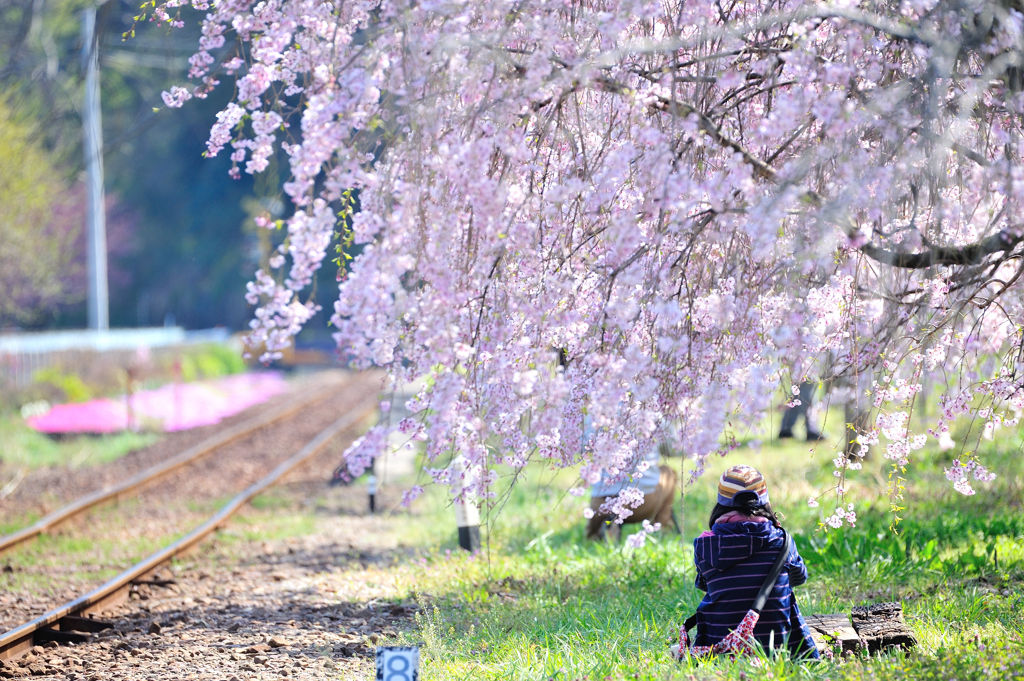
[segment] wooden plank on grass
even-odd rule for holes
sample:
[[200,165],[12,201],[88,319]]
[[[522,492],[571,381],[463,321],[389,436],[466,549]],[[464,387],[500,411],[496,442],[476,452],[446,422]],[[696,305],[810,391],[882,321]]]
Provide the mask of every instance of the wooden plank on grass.
[[870,653],[874,653],[897,646],[907,649],[917,645],[916,639],[903,620],[902,604],[895,602],[888,602],[865,606],[855,606],[852,611],[852,621],[857,633],[867,646]]
[[824,654],[827,649],[834,650],[834,646],[839,646],[841,654],[855,653],[861,650],[864,645],[857,633],[851,624],[850,619],[846,614],[823,614],[806,616],[805,620],[815,644],[820,654]]

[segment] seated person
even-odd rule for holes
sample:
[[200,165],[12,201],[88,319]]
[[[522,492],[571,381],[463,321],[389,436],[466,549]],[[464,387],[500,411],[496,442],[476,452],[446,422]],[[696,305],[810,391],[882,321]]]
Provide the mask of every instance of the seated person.
[[[738,465],[730,468],[721,476],[718,487],[717,503],[710,514],[709,529],[694,540],[694,559],[696,570],[696,587],[707,593],[697,608],[695,646],[712,646],[722,641],[741,625],[785,543],[783,529],[770,503],[767,484],[760,472],[750,466]],[[752,631],[754,637],[766,649],[787,646],[793,658],[818,658],[817,649],[798,606],[793,588],[807,581],[807,570],[794,544]]]
[[591,487],[591,508],[593,515],[588,521],[586,532],[586,539],[603,539],[606,532],[610,532],[616,540],[621,534],[621,525],[613,521],[617,516],[603,513],[600,509],[607,499],[615,496],[625,489],[636,488],[643,494],[643,503],[633,510],[633,514],[624,519],[623,523],[640,523],[645,520],[655,523],[660,523],[664,529],[670,523],[680,532],[679,525],[672,508],[676,493],[677,475],[673,469],[666,465],[659,465],[659,449],[654,449],[645,456],[644,460],[649,466],[641,473],[623,476],[621,480],[613,480],[606,474],[602,474],[602,480]]

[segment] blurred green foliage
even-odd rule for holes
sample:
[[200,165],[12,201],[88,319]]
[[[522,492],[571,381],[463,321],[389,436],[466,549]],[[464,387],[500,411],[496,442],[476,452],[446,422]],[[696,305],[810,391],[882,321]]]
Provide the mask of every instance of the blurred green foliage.
[[112,397],[124,394],[127,389],[127,368],[132,369],[133,391],[154,388],[172,381],[182,380],[188,382],[240,373],[247,370],[240,349],[232,344],[207,344],[153,349],[145,362],[125,353],[71,353],[49,366],[34,373],[33,383],[17,389],[11,388],[0,392],[0,411],[20,409],[26,403],[42,400],[52,403],[79,402],[98,397]]
[[11,105],[11,96],[0,93],[0,288],[5,292],[0,298],[0,321],[6,318],[21,322],[32,322],[42,310],[75,299],[75,293],[70,290],[69,269],[75,268],[77,239],[80,230],[76,221],[67,221],[62,213],[54,208],[69,201],[69,196],[55,161],[43,145],[38,128],[27,119],[24,111]]
[[80,120],[79,113],[82,83],[78,60],[80,45],[80,13],[89,0],[8,0],[0,4],[0,87],[17,108],[31,118],[38,141],[54,155],[61,180],[73,179],[80,165]]
[[66,400],[70,402],[84,402],[94,397],[94,392],[82,379],[78,374],[66,372],[55,366],[37,371],[33,377],[34,382],[51,386],[62,392]]
[[226,346],[210,344],[202,347],[198,351],[185,354],[181,356],[181,379],[188,382],[204,378],[214,378],[225,375],[240,373],[246,369],[245,364],[239,353],[233,349]]
[[[97,19],[100,55],[105,174],[108,201],[111,326],[151,326],[172,323],[191,328],[245,328],[251,313],[244,299],[245,284],[269,253],[266,236],[251,225],[255,205],[279,217],[288,217],[280,186],[287,173],[287,161],[276,159],[255,184],[249,174],[236,181],[229,178],[227,153],[213,159],[202,158],[210,126],[233,93],[229,82],[205,100],[194,99],[178,110],[165,107],[159,94],[170,86],[187,84],[187,59],[197,49],[199,34],[198,15],[186,15],[186,27],[170,31],[144,22],[130,40],[121,40],[139,9],[137,0],[111,0],[98,7]],[[17,132],[17,139],[30,139],[55,169],[38,173],[52,184],[79,195],[83,168],[80,112],[82,93],[80,14],[86,0],[9,0],[0,3],[0,89],[24,120],[32,120],[31,136]],[[13,325],[34,329],[84,326],[84,278],[78,277],[65,299],[48,298],[42,314],[31,317],[0,314],[0,328]],[[326,311],[308,325],[303,337],[330,338],[326,321],[335,284],[332,267],[319,271],[316,287]],[[35,195],[56,200],[60,192],[36,185]],[[80,245],[69,266],[84,269],[84,249]],[[73,217],[79,232],[83,213],[79,204]],[[23,245],[17,246],[19,254],[31,252]],[[237,49],[229,42],[224,55]],[[276,233],[274,247],[284,237]],[[42,268],[52,274],[60,268]],[[0,161],[7,155],[0,146]]]

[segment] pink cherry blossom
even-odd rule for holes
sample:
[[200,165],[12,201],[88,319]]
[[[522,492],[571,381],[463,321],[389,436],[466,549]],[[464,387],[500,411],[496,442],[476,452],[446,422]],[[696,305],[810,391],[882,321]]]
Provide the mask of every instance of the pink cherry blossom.
[[[571,6],[539,0],[432,1],[195,0],[203,36],[190,63],[194,97],[205,97],[228,72],[234,97],[211,125],[208,156],[232,144],[232,175],[263,172],[275,152],[289,159],[284,251],[250,282],[246,298],[256,306],[249,345],[273,360],[320,307],[308,293],[316,273],[339,242],[352,257],[340,275],[332,316],[338,348],[359,368],[382,366],[394,384],[424,385],[396,429],[425,445],[426,466],[444,471],[456,454],[466,461],[453,492],[493,500],[504,473],[532,462],[578,469],[584,483],[633,471],[645,453],[663,444],[688,456],[694,481],[709,459],[738,447],[736,436],[786,402],[781,386],[816,380],[866,417],[851,449],[834,458],[837,493],[847,489],[861,457],[882,438],[898,481],[929,436],[948,444],[948,425],[987,410],[977,426],[993,436],[1024,410],[1018,367],[1024,323],[1021,289],[1024,189],[1019,119],[1024,100],[1010,66],[1021,59],[1021,16],[997,3],[938,0],[870,5],[786,0],[780,4],[620,0]],[[380,426],[353,445],[346,456],[354,475],[381,453],[390,427]],[[909,430],[926,385],[940,400],[940,414],[926,436]],[[601,509],[623,520],[640,503],[627,491]],[[193,10],[171,0],[154,9],[159,22]],[[854,511],[839,506],[826,524],[854,524]],[[950,481],[962,494],[975,492],[955,465]],[[179,88],[164,95],[169,106],[183,103],[189,93]]]

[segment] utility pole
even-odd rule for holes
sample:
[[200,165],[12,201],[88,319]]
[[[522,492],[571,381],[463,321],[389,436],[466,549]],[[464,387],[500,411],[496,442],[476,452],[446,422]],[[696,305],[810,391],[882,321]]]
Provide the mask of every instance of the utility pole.
[[82,55],[85,72],[85,92],[83,112],[83,144],[87,179],[88,211],[87,215],[88,311],[88,327],[94,330],[105,330],[109,328],[109,312],[104,193],[98,45],[96,34],[96,6],[89,6],[84,10],[82,27],[83,49]]

